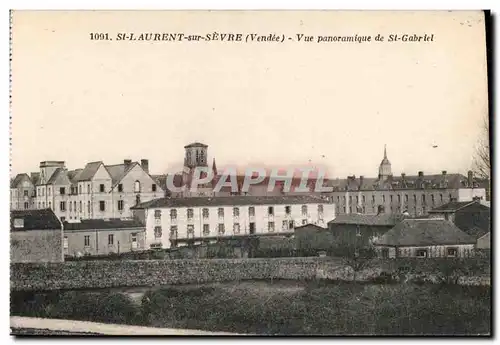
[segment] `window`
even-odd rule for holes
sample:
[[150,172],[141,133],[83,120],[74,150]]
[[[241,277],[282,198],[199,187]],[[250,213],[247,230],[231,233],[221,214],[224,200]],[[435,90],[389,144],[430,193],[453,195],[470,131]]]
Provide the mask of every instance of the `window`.
[[156,184],[152,184],[152,192],[156,192],[157,191],[157,187]]
[[382,196],[383,201],[384,205],[386,201],[385,195]]
[[398,204],[401,203],[401,195],[398,195]]
[[176,220],[177,218],[177,210],[175,209],[171,209],[170,212],[170,216],[171,220]]
[[[170,229],[170,239],[176,239],[177,237],[177,226],[171,226]],[[156,236],[156,228],[160,229],[159,230],[160,236],[158,237],[161,237],[161,227],[156,227],[155,230],[155,238]]]
[[346,202],[346,198],[347,197],[343,196],[343,201],[344,205]]
[[118,184],[118,192],[123,192],[123,184]]
[[352,213],[352,208],[353,207],[349,206],[349,213]]
[[79,204],[79,212],[82,212],[82,201],[80,201]]
[[381,252],[382,256],[382,258],[389,258],[389,249],[387,248],[383,248]]
[[287,230],[288,228],[288,222],[287,220],[283,220],[282,223],[282,228],[283,230]]
[[294,222],[295,221],[291,220],[289,222],[289,229],[294,229]]
[[409,199],[409,198],[408,194],[405,194],[405,202],[408,203]]
[[45,208],[45,202],[42,202],[42,208]]
[[66,202],[62,201],[60,203],[60,211],[66,211]]
[[90,245],[90,237],[91,236],[87,235],[85,236],[84,237],[84,247],[89,247]]
[[137,249],[138,246],[137,235],[138,234],[134,233],[132,234],[131,235],[132,249]]
[[393,195],[390,195],[390,202],[393,203]]
[[191,225],[187,225],[187,236],[190,237],[194,237],[194,225],[190,224]]
[[99,186],[99,190],[101,193],[105,192],[105,185],[104,184],[100,184]]
[[[42,191],[42,196],[46,195],[45,194],[45,190],[43,187],[41,191]],[[450,197],[450,199],[451,199],[451,198]]]
[[193,209],[189,208],[188,210],[187,208],[187,217],[188,219],[192,219],[194,217],[194,213]]
[[118,200],[117,202],[117,206],[119,211],[123,211],[124,207],[124,201],[122,200]]
[[452,195],[450,192],[449,197],[450,202],[452,199]]
[[442,204],[443,201],[443,194],[440,194],[440,200]]
[[90,184],[88,184],[87,187],[87,194],[90,194],[91,193],[90,188]]
[[431,201],[432,205],[435,205],[435,199],[434,195],[431,195]]
[[[162,230],[161,226],[155,226],[154,229],[154,237],[157,238],[161,238],[162,236]],[[177,227],[175,227],[175,230],[177,230]],[[173,226],[172,228],[174,228]],[[172,233],[172,230],[171,231]]]
[[417,249],[416,251],[416,255],[417,257],[421,257],[426,258],[428,256],[428,252],[427,249]]
[[209,218],[209,209],[207,208],[203,208],[202,213],[203,218]]
[[225,227],[223,223],[219,223],[221,224],[218,224],[218,233],[219,235],[224,234],[225,230]]
[[249,230],[250,234],[255,234],[256,228],[256,226],[254,222],[250,222],[249,225]]
[[253,207],[249,207],[249,216],[255,216],[255,208]]
[[47,190],[48,194],[46,195],[50,196],[51,194],[51,189],[49,186]]
[[24,195],[26,198],[29,194],[27,190],[24,190]]
[[113,245],[114,243],[114,236],[113,234],[109,234],[108,237],[108,245]]
[[203,224],[203,235],[209,235],[210,231],[209,226],[209,224]]
[[23,228],[24,226],[24,219],[22,218],[15,218],[14,221],[14,227],[17,228]]
[[324,211],[324,206],[322,205],[318,205],[318,213],[322,214]]
[[362,203],[365,203],[366,199],[364,195],[362,197]]
[[235,217],[239,217],[239,209],[238,207],[234,207],[233,210],[233,216]]
[[352,196],[349,196],[349,203],[352,203]]
[[24,202],[24,209],[28,209],[29,207],[29,202]]
[[224,209],[222,208],[218,208],[218,217],[224,217]]
[[60,190],[60,195],[65,195],[65,187],[61,187]]
[[287,215],[291,214],[291,206],[285,206],[285,212]]
[[269,232],[273,232],[275,229],[275,223],[273,222],[268,222],[268,230]]
[[50,200],[48,203],[48,208],[51,209],[52,209],[52,206]]
[[307,219],[303,219],[302,221],[302,225],[306,225],[307,223]]
[[68,249],[68,237],[66,236],[64,236],[63,243],[63,247],[64,249]]
[[234,225],[233,223],[233,233],[235,234],[239,234],[240,232],[240,225],[239,223],[235,223]]
[[372,204],[376,203],[375,202],[375,195],[372,195]]
[[414,202],[416,205],[417,200],[417,196],[415,195],[413,195]]
[[139,181],[135,181],[134,186],[134,191],[135,193],[139,193],[141,190],[141,186]]
[[99,201],[99,207],[100,211],[105,211],[105,201]]
[[89,215],[91,212],[91,203],[92,202],[88,201],[88,205],[87,206]]
[[161,218],[161,210],[155,210],[154,213],[154,217],[157,218]]
[[301,211],[303,216],[307,216],[307,210],[308,212],[307,207],[307,205],[303,205],[301,208]]
[[457,257],[458,255],[458,249],[456,248],[447,248],[447,256],[450,257]]
[[422,203],[425,203],[426,198],[425,200],[425,194],[423,194],[421,195]]
[[79,194],[82,194],[82,187],[80,184],[78,188],[79,188]]
[[72,212],[72,203],[70,200],[69,205],[69,211]]
[[274,208],[275,207],[272,206],[268,207],[268,215],[274,215]]

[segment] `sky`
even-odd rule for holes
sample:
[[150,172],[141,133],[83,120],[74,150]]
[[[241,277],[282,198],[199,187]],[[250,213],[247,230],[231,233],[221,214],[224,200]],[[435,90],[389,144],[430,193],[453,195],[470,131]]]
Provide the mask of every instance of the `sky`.
[[[112,12],[16,11],[13,16],[12,33],[11,135],[12,139],[11,174],[39,171],[39,161],[64,160],[69,169],[83,168],[87,162],[103,160],[106,164],[117,164],[126,159],[149,159],[150,173],[157,174],[180,170],[186,144],[197,141],[208,145],[209,162],[215,157],[218,167],[231,166],[288,167],[309,165],[325,167],[332,178],[353,175],[376,176],[385,145],[394,174],[439,173],[443,171],[464,173],[472,167],[474,148],[482,133],[483,118],[488,115],[485,37],[483,15],[479,12],[329,12],[325,11],[241,12],[116,11]],[[195,34],[232,33],[282,34],[294,38],[283,43],[205,42],[147,42],[115,40],[117,33],[137,34],[150,32]],[[332,43],[296,42],[295,35],[378,35],[434,34],[434,42]],[[113,41],[90,41],[90,33],[109,33]]]

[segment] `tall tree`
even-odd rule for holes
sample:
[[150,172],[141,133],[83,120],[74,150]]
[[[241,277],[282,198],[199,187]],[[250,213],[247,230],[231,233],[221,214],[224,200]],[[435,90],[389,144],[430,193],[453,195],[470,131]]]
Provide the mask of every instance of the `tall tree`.
[[489,135],[489,120],[486,116],[483,120],[481,135],[479,139],[477,144],[476,149],[474,160],[474,171],[476,176],[483,179],[489,179],[491,172],[490,154]]

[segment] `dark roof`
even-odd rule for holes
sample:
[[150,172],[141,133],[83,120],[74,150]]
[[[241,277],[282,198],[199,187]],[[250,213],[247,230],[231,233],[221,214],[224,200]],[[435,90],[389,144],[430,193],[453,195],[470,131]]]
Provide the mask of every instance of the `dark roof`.
[[184,148],[197,147],[205,147],[205,148],[209,146],[204,144],[203,144],[199,142],[195,142],[190,144],[189,144],[184,147]]
[[64,222],[64,227],[65,231],[70,230],[75,230],[114,229],[122,229],[144,227],[144,226],[140,221],[136,220],[108,219],[110,220],[98,219],[86,219],[79,222]]
[[[15,210],[11,211],[11,217],[10,221],[11,227],[11,231],[36,230],[48,230],[61,229],[61,223],[57,217],[51,209],[39,209],[37,210]],[[18,228],[14,227],[14,219],[19,219],[19,217],[23,219],[24,224],[22,228]]]
[[465,202],[450,202],[446,204],[442,205],[431,210],[429,210],[429,213],[453,212],[455,212],[470,205],[472,205],[476,203],[481,205],[482,206],[483,206],[486,210],[487,206],[482,205],[477,201],[467,201]]
[[342,214],[335,216],[337,217],[327,224],[352,224],[359,225],[382,226],[393,226],[403,220],[405,216],[401,214],[385,214],[373,215],[352,213],[350,214]]
[[442,219],[406,219],[401,222],[382,236],[375,242],[377,245],[398,246],[420,246],[443,245],[476,244],[476,239],[462,231],[450,221]]
[[295,230],[310,231],[323,231],[328,229],[314,224],[309,223],[304,225],[298,226],[295,227]]
[[102,163],[103,165],[102,161],[99,161],[95,162],[91,162],[86,164],[85,168],[81,171],[77,181],[87,181],[91,180],[101,165]]
[[473,237],[477,239],[483,236],[489,232],[489,230],[486,230],[478,227],[474,227],[469,229],[468,230],[467,228],[466,233]]
[[31,174],[31,178],[32,182],[34,185],[38,185],[40,178],[40,173],[38,172],[32,172]]
[[158,208],[171,207],[175,208],[179,207],[224,206],[264,205],[283,204],[297,204],[320,203],[328,203],[328,201],[318,197],[302,195],[297,196],[237,196],[215,197],[197,197],[175,198],[162,198],[142,203],[131,208],[132,209]]
[[125,164],[107,165],[105,167],[108,171],[111,177],[112,181],[112,185],[114,186],[120,182],[126,174],[138,164],[137,162],[133,162],[129,164]]
[[28,175],[29,174],[23,173],[16,175],[14,179],[11,182],[10,188],[16,188],[19,183],[22,182],[23,179],[26,178],[31,181],[31,180]]

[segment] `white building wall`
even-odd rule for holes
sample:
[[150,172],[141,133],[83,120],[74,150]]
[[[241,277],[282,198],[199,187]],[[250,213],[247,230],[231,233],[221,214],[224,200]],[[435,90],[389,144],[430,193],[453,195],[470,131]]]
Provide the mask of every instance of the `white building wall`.
[[[408,247],[398,247],[398,257],[416,257],[417,251],[419,250],[426,249],[428,252],[428,258],[436,258],[447,257],[447,248],[458,248],[458,257],[468,257],[473,255],[474,244],[468,244],[466,245],[448,245],[430,246]],[[389,248],[389,258],[396,258],[396,251],[394,247],[379,247],[379,252],[384,248]]]
[[[228,236],[250,234],[250,222],[255,222],[255,234],[264,234],[269,233],[268,225],[270,221],[274,221],[274,233],[293,232],[293,229],[283,229],[283,220],[293,220],[296,227],[306,223],[311,223],[326,227],[327,222],[335,218],[335,204],[323,204],[323,221],[319,222],[318,211],[318,203],[313,204],[307,204],[308,211],[307,216],[302,216],[302,205],[297,204],[289,205],[282,204],[268,205],[246,205],[198,207],[192,207],[193,211],[193,218],[188,221],[187,210],[191,207],[176,208],[177,212],[177,220],[171,221],[170,214],[171,207],[146,209],[146,248],[150,248],[151,244],[156,243],[161,243],[163,248],[170,248],[170,241],[169,237],[172,226],[177,226],[177,239],[187,239],[188,235],[187,231],[188,225],[194,225],[194,236],[199,238],[219,236],[219,228],[219,224],[224,224],[225,229],[224,234],[220,236]],[[162,235],[161,239],[155,239],[155,226],[161,226],[162,231]],[[203,234],[203,225],[208,223],[210,232],[207,236]],[[161,219],[158,221],[154,218],[155,210],[161,210]],[[239,222],[240,228],[239,234],[234,234],[234,224]],[[207,219],[203,218],[203,208],[208,208],[209,212],[209,216]],[[274,216],[268,216],[268,206],[274,207]],[[239,217],[233,217],[233,207],[239,208]],[[249,216],[249,208],[253,206],[255,209],[255,216]],[[218,208],[223,208],[224,212],[224,217],[219,218],[218,213]],[[285,210],[285,206],[291,206],[291,214],[287,215]]]

